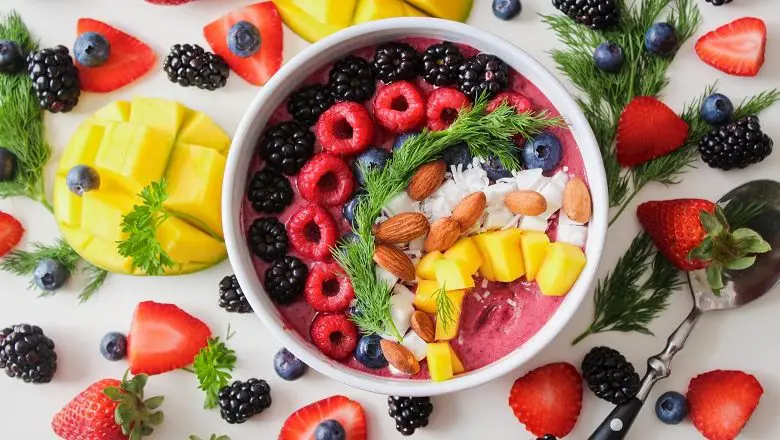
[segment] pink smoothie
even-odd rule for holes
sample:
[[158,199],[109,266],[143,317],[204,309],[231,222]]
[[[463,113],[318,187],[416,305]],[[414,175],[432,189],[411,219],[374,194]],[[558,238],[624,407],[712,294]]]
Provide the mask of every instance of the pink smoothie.
[[[478,277],[475,281],[477,287],[465,297],[458,338],[450,342],[468,370],[481,368],[509,354],[520,347],[540,330],[555,312],[564,298],[542,296],[536,284],[522,280],[511,283],[488,283],[484,288],[482,279]],[[558,168],[567,167],[568,174],[575,175],[587,180],[582,157],[570,130],[564,128],[552,130],[563,146],[563,157]],[[276,306],[290,328],[309,340],[309,327],[316,313],[302,298],[290,306]],[[552,115],[560,115],[544,94],[532,83],[513,70],[510,79],[511,89],[524,95],[532,101],[536,110],[546,110]],[[308,203],[297,194],[296,177],[289,177],[296,194],[293,204],[277,217],[284,224],[300,206]],[[242,207],[242,221],[246,231],[256,218],[268,215],[255,212],[246,198]],[[396,135],[385,130],[378,125],[374,143],[389,149]],[[370,370],[351,357],[345,364],[354,369],[382,376],[391,376],[390,369]],[[328,65],[311,75],[304,84],[325,83],[331,66]],[[276,111],[269,122],[268,126],[291,119],[284,102]],[[343,218],[340,207],[333,207],[330,211],[339,224],[340,233],[350,232],[350,226]],[[405,41],[418,49],[422,53],[427,47],[439,41],[427,39],[410,39]],[[262,280],[269,264],[254,256],[255,267]],[[261,169],[263,162],[256,154],[250,168],[250,176]],[[370,60],[376,47],[368,47],[354,53]],[[423,360],[421,372],[411,379],[429,379],[427,365]],[[556,214],[550,221],[549,235],[554,241],[557,218]],[[473,48],[461,45],[461,50],[465,57],[475,55],[478,51]],[[426,94],[434,88],[419,78],[416,83]],[[290,255],[301,257],[291,248]],[[302,258],[311,267],[315,263]],[[367,106],[370,112],[373,106],[368,102]],[[384,86],[378,81],[377,90]],[[314,151],[321,150],[318,144]]]

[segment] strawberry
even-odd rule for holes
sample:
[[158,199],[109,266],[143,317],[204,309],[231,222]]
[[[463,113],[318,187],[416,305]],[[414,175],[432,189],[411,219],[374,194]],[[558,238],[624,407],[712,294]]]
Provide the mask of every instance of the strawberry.
[[702,36],[695,45],[696,52],[702,61],[728,74],[740,76],[756,76],[759,72],[764,63],[767,38],[767,31],[766,24],[760,18],[745,17],[720,27]]
[[754,376],[740,371],[715,370],[699,375],[691,380],[687,394],[689,410],[689,416],[697,430],[708,440],[732,440],[736,438],[750,418],[758,405],[763,392],[762,386]]
[[540,437],[546,434],[551,434],[559,438],[568,435],[575,425],[581,410],[583,393],[582,384],[582,379],[575,367],[568,363],[554,363],[536,369],[516,380],[510,391],[509,404],[518,420],[524,424],[529,432],[536,436]]
[[78,35],[88,32],[98,33],[108,40],[110,47],[110,53],[106,63],[96,67],[85,67],[74,60],[79,71],[79,78],[82,90],[99,93],[111,92],[128,84],[142,76],[153,67],[156,57],[154,51],[147,45],[134,37],[107,24],[90,18],[78,19],[77,30]]
[[192,363],[195,357],[202,348],[206,347],[211,331],[203,322],[185,312],[175,305],[171,304],[163,304],[147,301],[139,303],[135,311],[130,331],[127,338],[128,352],[128,357],[130,364],[130,371],[134,374],[144,373],[150,375],[163,373],[184,367]]
[[[234,10],[206,26],[203,31],[206,39],[214,52],[225,60],[233,71],[250,83],[256,85],[264,85],[279,69],[282,62],[283,38],[281,19],[275,5],[271,1],[258,3]],[[233,25],[242,21],[247,22],[254,26],[260,35],[260,48],[250,56],[242,57],[233,52],[229,46],[228,37]]]
[[716,292],[723,287],[722,276],[723,269],[739,270],[751,266],[757,257],[750,254],[769,252],[770,246],[757,233],[749,229],[743,228],[732,231],[723,210],[710,201],[699,199],[677,199],[664,201],[652,201],[641,204],[637,209],[638,219],[661,253],[678,269],[689,271],[707,268],[709,284]]
[[314,438],[314,433],[319,423],[331,419],[338,421],[344,429],[346,434],[345,440],[367,440],[367,434],[366,422],[363,409],[359,403],[342,396],[337,395],[313,403],[296,411],[286,420],[279,435],[278,440],[310,440]]
[[633,99],[623,111],[618,122],[616,142],[617,159],[623,167],[633,167],[670,153],[681,147],[688,138],[689,130],[688,124],[663,103],[654,97],[642,96]]
[[0,257],[3,257],[19,244],[24,233],[24,228],[18,220],[9,214],[0,211]]

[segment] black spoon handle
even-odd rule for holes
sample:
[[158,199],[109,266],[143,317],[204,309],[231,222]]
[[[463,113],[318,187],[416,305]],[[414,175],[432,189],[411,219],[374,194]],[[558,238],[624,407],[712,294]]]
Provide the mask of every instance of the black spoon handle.
[[631,400],[624,404],[617,406],[609,415],[589,438],[589,440],[620,440],[624,439],[626,434],[636,418],[644,402],[636,398],[632,398]]

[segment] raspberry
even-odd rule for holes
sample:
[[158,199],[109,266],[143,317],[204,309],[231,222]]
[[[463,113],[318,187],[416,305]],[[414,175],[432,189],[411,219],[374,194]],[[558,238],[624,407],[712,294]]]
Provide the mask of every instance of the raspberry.
[[325,355],[335,360],[344,360],[352,356],[358,341],[358,332],[356,327],[344,314],[318,314],[312,323],[310,329],[310,336],[313,342],[320,350]]
[[315,310],[319,312],[341,312],[347,309],[354,298],[354,291],[350,280],[340,266],[336,263],[320,263],[313,266],[309,273],[304,293],[306,302]]
[[303,198],[311,202],[331,206],[344,204],[351,197],[354,187],[354,178],[350,167],[343,159],[328,153],[318,153],[302,168],[297,179],[298,191]]
[[435,90],[429,95],[426,107],[426,113],[428,121],[428,128],[432,131],[440,131],[449,127],[457,117],[461,109],[466,108],[470,106],[470,101],[466,95],[457,90],[449,88],[440,88]]
[[317,137],[324,150],[339,155],[351,155],[359,153],[366,149],[373,140],[375,128],[369,112],[360,104],[353,102],[342,102],[333,106],[321,115],[315,127]]
[[412,83],[405,81],[400,81],[383,87],[377,94],[374,103],[374,115],[382,126],[395,133],[402,133],[414,130],[422,124],[425,118],[425,102],[421,93]]
[[324,260],[330,255],[330,249],[335,246],[338,239],[338,232],[337,225],[328,211],[317,205],[308,205],[298,211],[288,220],[287,227],[289,239],[292,245],[301,256],[311,259]]
[[519,93],[511,92],[501,92],[487,104],[486,110],[488,114],[494,111],[504,102],[515,109],[516,113],[530,112],[532,109],[532,102],[527,98]]

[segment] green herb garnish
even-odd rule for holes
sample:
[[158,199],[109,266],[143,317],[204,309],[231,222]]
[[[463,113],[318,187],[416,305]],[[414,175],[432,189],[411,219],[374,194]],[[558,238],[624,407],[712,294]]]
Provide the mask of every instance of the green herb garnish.
[[[221,435],[213,434],[207,439],[210,440],[231,440],[230,436],[225,435]],[[201,440],[201,438],[197,436],[193,435],[189,435],[189,440]]]
[[[193,369],[199,381],[199,388],[206,393],[206,397],[203,408],[210,409],[217,407],[219,391],[227,385],[232,377],[231,372],[234,370],[237,359],[234,350],[230,348],[218,338],[209,338],[207,346],[200,350],[193,363]],[[234,333],[230,333],[230,326],[225,340],[230,340]]]
[[127,436],[129,440],[140,440],[144,437],[152,434],[155,427],[161,425],[165,419],[162,411],[154,411],[161,406],[164,400],[163,396],[144,398],[144,389],[148,380],[148,375],[140,374],[128,380],[127,372],[122,380],[120,387],[108,387],[102,391],[109,399],[118,403],[114,416],[116,423],[121,426],[122,433]]
[[446,332],[452,324],[453,326],[455,322],[455,307],[454,302],[450,296],[446,292],[445,287],[440,287],[433,295],[436,301],[437,309],[436,317],[437,321],[441,320],[442,324],[442,329]]

